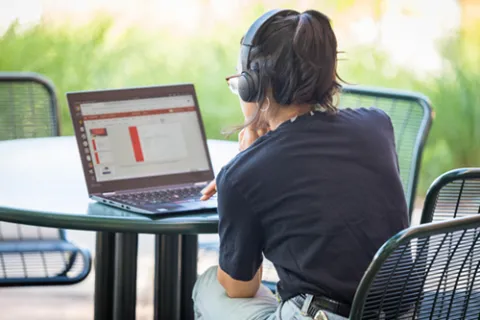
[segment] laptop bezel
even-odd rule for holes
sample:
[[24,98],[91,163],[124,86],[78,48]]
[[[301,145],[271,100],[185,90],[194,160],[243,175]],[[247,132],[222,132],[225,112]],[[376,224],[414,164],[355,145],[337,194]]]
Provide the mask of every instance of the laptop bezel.
[[[206,135],[194,85],[190,83],[184,84],[177,84],[157,86],[125,88],[89,91],[67,92],[66,95],[74,130],[88,192],[90,196],[99,194],[132,190],[171,186],[185,184],[192,184],[209,181],[214,179],[214,173],[211,158],[208,148]],[[89,161],[82,145],[80,120],[83,120],[81,115],[74,108],[83,103],[117,101],[163,97],[190,94],[193,98],[195,110],[197,114],[199,124],[203,142],[208,162],[209,169],[205,171],[189,172],[176,174],[142,177],[109,181],[100,181],[92,180],[92,175],[89,174]]]

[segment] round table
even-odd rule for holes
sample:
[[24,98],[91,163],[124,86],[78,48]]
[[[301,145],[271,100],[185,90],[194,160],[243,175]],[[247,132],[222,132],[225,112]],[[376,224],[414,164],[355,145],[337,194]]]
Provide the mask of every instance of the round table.
[[[151,233],[156,235],[154,307],[155,319],[193,319],[191,304],[191,291],[196,278],[197,254],[197,233],[217,233],[218,217],[216,211],[170,216],[149,216],[137,214],[99,204],[89,200],[75,137],[60,137],[14,140],[0,142],[0,177],[0,221],[48,227],[97,231],[95,269],[95,319],[135,319],[137,253],[138,233]],[[215,173],[225,164],[237,154],[237,144],[233,142],[213,140],[209,140],[208,145]]]

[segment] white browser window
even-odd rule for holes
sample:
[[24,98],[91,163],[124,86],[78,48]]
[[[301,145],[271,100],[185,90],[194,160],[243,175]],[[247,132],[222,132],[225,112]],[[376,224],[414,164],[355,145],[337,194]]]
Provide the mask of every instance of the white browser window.
[[198,118],[193,99],[191,95],[92,103],[85,103],[80,105],[84,129],[84,145],[87,151],[87,158],[98,182],[125,179],[209,170],[209,165]]

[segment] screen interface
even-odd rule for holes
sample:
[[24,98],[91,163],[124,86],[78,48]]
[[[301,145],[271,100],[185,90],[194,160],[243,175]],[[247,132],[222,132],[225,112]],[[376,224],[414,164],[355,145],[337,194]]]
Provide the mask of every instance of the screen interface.
[[209,163],[203,140],[200,124],[192,95],[182,95],[119,101],[97,102],[82,103],[74,106],[79,123],[81,143],[88,165],[89,175],[98,182],[138,178],[209,170]]

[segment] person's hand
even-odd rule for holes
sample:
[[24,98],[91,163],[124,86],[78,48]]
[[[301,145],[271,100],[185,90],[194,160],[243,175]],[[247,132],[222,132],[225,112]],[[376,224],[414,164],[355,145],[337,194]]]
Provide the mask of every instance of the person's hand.
[[203,189],[201,190],[202,196],[200,199],[201,201],[205,201],[209,199],[217,192],[216,187],[216,182],[217,181],[213,180]]
[[238,136],[239,144],[239,151],[243,151],[253,144],[257,139],[265,134],[269,131],[268,128],[259,129],[255,130],[253,129],[249,126],[241,130]]
[[[261,136],[265,134],[270,130],[266,129],[262,129],[254,130],[248,127],[240,131],[239,136],[239,147],[240,151],[242,151],[249,147],[253,142]],[[200,190],[202,195],[200,199],[201,201],[205,201],[209,199],[217,192],[216,185],[216,180],[212,180],[204,189]]]

